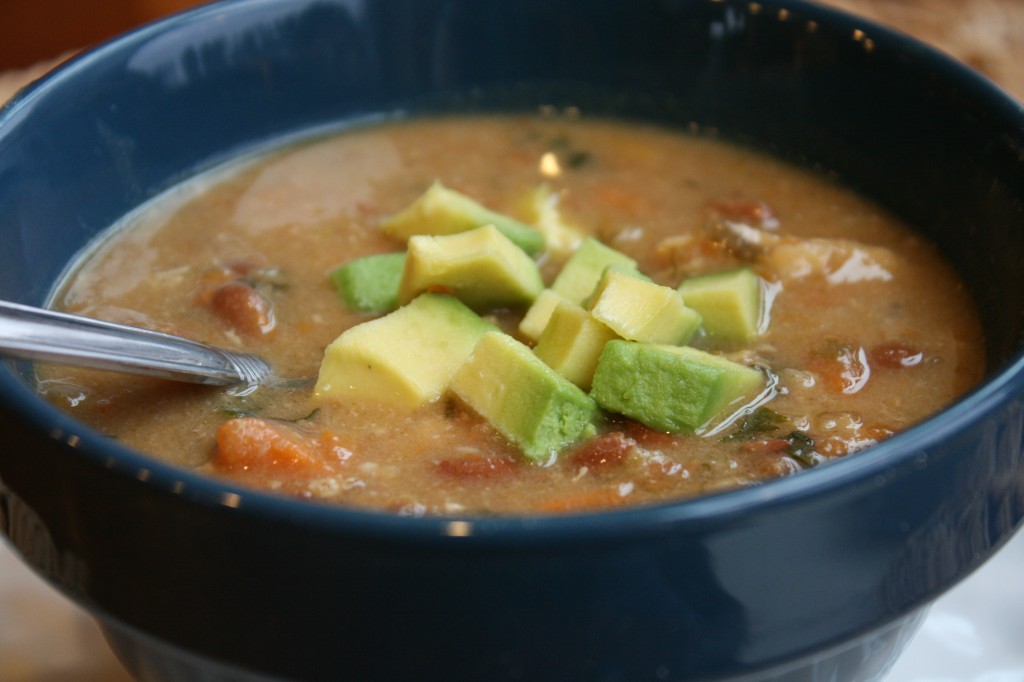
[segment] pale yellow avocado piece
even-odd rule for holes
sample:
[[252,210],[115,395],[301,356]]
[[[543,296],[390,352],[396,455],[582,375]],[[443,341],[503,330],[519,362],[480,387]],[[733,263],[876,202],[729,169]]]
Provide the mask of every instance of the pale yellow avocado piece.
[[761,279],[748,267],[694,277],[685,280],[678,288],[687,306],[696,310],[702,315],[704,328],[710,338],[727,342],[745,342],[760,335],[763,315],[763,287]]
[[398,213],[381,223],[381,230],[393,237],[406,240],[416,235],[442,235],[459,233],[487,224],[493,225],[520,248],[533,256],[543,251],[545,244],[544,235],[532,226],[524,224],[508,216],[491,210],[467,196],[446,187],[441,182],[435,182],[415,201]]
[[651,278],[637,270],[617,264],[613,264],[606,267],[597,285],[592,293],[583,301],[582,306],[589,310],[593,305],[608,280],[609,273],[613,272],[643,280],[647,282],[653,282]]
[[571,302],[563,301],[556,306],[545,329],[541,335],[534,349],[535,354],[551,368],[585,391],[589,391],[592,378],[604,345],[609,341],[620,337],[606,325],[595,318],[590,312]]
[[701,315],[684,304],[682,295],[672,288],[659,285],[610,268],[595,291],[590,312],[598,320],[604,323],[624,339],[655,344],[685,344],[701,325]]
[[589,298],[601,279],[604,272],[611,266],[619,266],[624,269],[637,270],[637,262],[630,257],[605,245],[592,237],[586,237],[565,263],[550,288],[572,302],[582,304]]
[[483,335],[468,359],[451,380],[450,390],[483,417],[498,431],[515,444],[527,458],[545,462],[563,448],[584,436],[595,432],[594,421],[598,414],[596,403],[583,391],[540,361],[530,348],[508,335],[500,332],[491,332]]
[[531,341],[536,342],[540,337],[548,323],[552,313],[559,303],[569,300],[550,289],[544,289],[536,298],[522,319],[518,328],[521,335]]
[[542,184],[530,192],[521,202],[521,210],[526,223],[534,225],[545,237],[546,250],[556,258],[565,258],[577,248],[587,235],[582,229],[566,221],[560,208],[560,195],[546,184]]
[[451,378],[468,357],[482,334],[496,329],[457,299],[442,294],[423,294],[405,306],[383,317],[354,326],[342,333],[326,348],[314,392],[314,401],[367,402],[385,403],[407,410],[411,410],[437,399],[446,389]]
[[529,305],[545,288],[537,263],[493,226],[488,225],[457,234],[442,236],[415,236],[409,239],[405,264],[399,289],[399,301],[402,305],[425,291],[450,293],[474,309],[480,310],[497,307],[511,307]]

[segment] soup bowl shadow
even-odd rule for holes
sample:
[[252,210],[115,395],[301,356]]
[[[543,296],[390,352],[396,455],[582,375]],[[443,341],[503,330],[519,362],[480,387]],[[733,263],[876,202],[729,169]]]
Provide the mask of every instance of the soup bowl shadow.
[[1024,512],[1024,111],[992,84],[951,60],[899,34],[844,14],[797,1],[561,0],[244,0],[206,6],[142,28],[73,60],[22,93],[0,115],[0,298],[41,305],[70,259],[104,228],[182,179],[279,140],[381,115],[578,109],[585,114],[648,121],[734,140],[832,175],[910,222],[937,243],[973,291],[985,326],[989,371],[983,383],[944,412],[855,457],[759,486],[671,504],[577,516],[409,518],[301,503],[211,480],[140,455],[74,421],[35,395],[31,367],[10,361],[0,366],[0,528],[29,565],[99,619],[116,654],[142,680],[589,680],[634,682],[690,679],[869,680],[883,677],[934,599],[982,564],[1016,531]]

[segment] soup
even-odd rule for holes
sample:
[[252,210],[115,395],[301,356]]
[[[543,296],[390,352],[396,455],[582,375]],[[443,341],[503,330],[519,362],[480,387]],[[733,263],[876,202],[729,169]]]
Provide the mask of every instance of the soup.
[[[863,450],[943,408],[982,378],[982,334],[968,293],[932,246],[888,214],[827,179],[723,142],[654,127],[568,115],[428,119],[388,122],[303,142],[187,182],[132,215],[85,255],[57,290],[54,307],[255,353],[268,360],[279,376],[321,378],[290,387],[224,390],[61,367],[40,368],[40,391],[110,438],[174,464],[281,494],[403,514],[526,514],[571,512],[684,498],[787,476]],[[687,284],[735,276],[759,287],[756,328],[737,335],[715,333],[707,310],[678,345],[720,358],[763,379],[760,388],[687,426],[669,428],[645,415],[667,403],[658,392],[636,411],[599,404],[572,439],[534,452],[482,407],[494,390],[474,387],[479,401],[447,386],[413,406],[377,395],[377,379],[336,394],[324,377],[332,347],[345,330],[368,329],[425,300],[458,298],[464,285],[427,279],[401,300],[360,304],[351,288],[394,299],[394,276],[408,289],[414,244],[454,243],[452,235],[408,237],[388,228],[437,188],[540,231],[543,247],[525,257],[539,277],[520,298],[472,299],[466,308],[485,325],[487,338],[536,352],[553,307],[532,330],[525,321],[585,243],[635,266],[602,268],[598,281],[647,290],[685,304],[700,298]],[[428,323],[389,352],[415,356],[432,333],[443,346],[452,336]],[[388,278],[375,266],[364,272],[343,266],[380,254],[399,255]],[[589,323],[598,306],[596,291],[563,306]],[[608,337],[625,349],[672,345],[613,332]],[[575,388],[584,400],[601,392],[592,372]],[[627,299],[617,304],[628,316],[649,305]],[[504,243],[507,235],[488,226],[487,243]],[[503,361],[479,361],[481,371],[498,370]],[[504,381],[519,381],[524,372],[510,368]],[[428,359],[394,373],[417,371]]]

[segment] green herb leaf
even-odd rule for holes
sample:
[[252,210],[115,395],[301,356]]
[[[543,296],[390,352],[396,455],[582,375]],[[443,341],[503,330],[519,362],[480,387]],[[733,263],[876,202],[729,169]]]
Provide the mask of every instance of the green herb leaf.
[[591,163],[592,159],[592,155],[590,152],[583,150],[573,150],[568,153],[565,158],[565,165],[571,169],[579,169]]
[[750,440],[756,436],[774,431],[790,420],[788,417],[765,407],[760,407],[739,420],[734,431],[722,439],[723,442],[740,441]]
[[819,462],[815,449],[815,441],[803,432],[798,431],[794,431],[785,437],[790,443],[787,454],[805,467],[809,468],[817,465]]

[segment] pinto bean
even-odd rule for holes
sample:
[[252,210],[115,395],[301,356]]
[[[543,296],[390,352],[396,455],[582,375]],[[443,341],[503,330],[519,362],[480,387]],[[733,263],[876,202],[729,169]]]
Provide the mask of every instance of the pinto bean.
[[264,336],[272,332],[277,327],[272,303],[248,284],[236,281],[231,281],[218,287],[214,292],[210,303],[217,316],[233,330],[249,336]]
[[910,344],[894,341],[874,346],[870,352],[872,364],[890,369],[898,369],[916,366],[922,362],[924,356],[920,350]]

